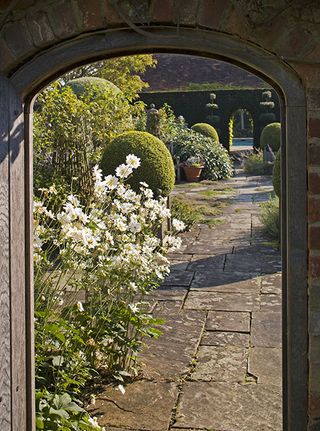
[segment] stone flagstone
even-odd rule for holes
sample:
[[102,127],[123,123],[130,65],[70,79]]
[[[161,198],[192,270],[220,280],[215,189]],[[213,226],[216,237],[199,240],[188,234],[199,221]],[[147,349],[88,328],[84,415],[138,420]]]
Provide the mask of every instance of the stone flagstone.
[[168,429],[171,417],[171,412],[175,404],[178,393],[178,389],[176,383],[138,381],[126,386],[126,393],[124,394],[114,388],[108,388],[101,394],[97,397],[95,406],[89,409],[92,415],[98,417],[98,423],[102,426],[128,429],[162,431]]
[[183,428],[192,428],[219,431],[282,431],[282,401],[280,389],[274,386],[251,384],[225,383],[227,382],[186,382],[183,388],[178,407],[174,427]]
[[226,293],[218,292],[206,292],[190,291],[187,297],[185,304],[186,309],[218,310],[223,311],[249,311],[258,310],[260,306],[260,299],[258,293],[236,293],[224,292]]
[[252,292],[254,291],[259,292],[261,284],[261,279],[256,274],[236,272],[227,273],[220,271],[196,271],[193,279],[191,283],[191,290],[211,291],[226,292]]
[[262,276],[261,291],[262,294],[270,294],[281,295],[282,289],[282,276],[281,273],[279,273],[275,274]]
[[282,383],[282,369],[281,365],[282,361],[282,356],[281,349],[277,348],[271,348],[255,347],[249,350],[249,354],[248,369],[249,373],[257,377],[257,382],[269,385],[272,384],[280,387]]
[[281,347],[282,340],[281,323],[281,313],[271,312],[265,312],[262,311],[258,312],[252,312],[252,326],[251,337],[252,345],[256,347]]
[[201,341],[201,345],[206,346],[204,345],[211,346],[238,346],[249,347],[249,334],[247,334],[236,332],[227,332],[211,331],[207,331],[203,336]]
[[199,381],[212,381],[235,382],[244,381],[246,376],[247,353],[248,355],[247,348],[236,346],[200,346],[197,357],[197,363],[192,373],[189,378],[190,380]]
[[213,311],[209,311],[207,316],[206,325],[207,330],[227,331],[236,332],[250,332],[250,312]]

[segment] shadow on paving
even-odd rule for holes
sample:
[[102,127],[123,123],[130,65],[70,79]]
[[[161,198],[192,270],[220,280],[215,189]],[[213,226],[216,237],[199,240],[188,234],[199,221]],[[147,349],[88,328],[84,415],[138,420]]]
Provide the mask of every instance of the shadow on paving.
[[[171,273],[160,287],[149,296],[153,315],[166,321],[161,325],[162,335],[158,340],[150,339],[139,358],[142,362],[142,378],[126,386],[126,394],[122,394],[116,388],[106,387],[92,408],[92,412],[107,431],[275,431],[282,431],[281,348],[281,268],[280,251],[267,244],[268,239],[261,230],[258,202],[268,199],[269,192],[265,189],[271,185],[270,178],[239,176],[229,181],[224,181],[224,186],[232,187],[236,192],[229,207],[224,208],[224,223],[211,228],[202,224],[190,232],[182,234],[183,246],[181,251],[170,255]],[[241,211],[234,211],[240,205]]]

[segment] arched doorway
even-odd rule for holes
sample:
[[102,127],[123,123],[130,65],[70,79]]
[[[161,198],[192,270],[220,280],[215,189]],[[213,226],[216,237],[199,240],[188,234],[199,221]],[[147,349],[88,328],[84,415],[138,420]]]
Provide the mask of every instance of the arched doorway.
[[[32,301],[31,217],[31,166],[32,144],[31,133],[32,101],[37,92],[58,75],[78,65],[103,58],[135,53],[154,52],[170,52],[194,54],[224,59],[251,71],[262,77],[276,89],[282,102],[283,122],[283,197],[282,213],[283,227],[282,253],[283,257],[283,297],[284,387],[284,429],[297,430],[306,429],[307,417],[307,348],[306,227],[306,144],[305,99],[303,88],[291,69],[271,54],[223,34],[199,30],[181,29],[178,35],[174,29],[162,27],[148,28],[148,35],[130,29],[105,31],[89,34],[58,44],[50,50],[40,53],[15,71],[10,78],[1,78],[2,109],[9,109],[10,115],[2,119],[2,129],[10,130],[10,154],[4,150],[1,161],[10,156],[10,165],[3,165],[5,169],[10,170],[8,195],[3,198],[9,201],[8,217],[10,221],[10,241],[9,256],[12,292],[8,300],[10,305],[6,312],[15,342],[2,352],[1,358],[12,357],[12,378],[9,372],[9,387],[19,389],[8,389],[9,396],[16,408],[20,408],[20,416],[14,420],[16,424],[13,429],[32,429],[33,418],[32,327],[33,312]],[[10,327],[2,331],[5,340]]]
[[252,147],[254,143],[254,138],[255,130],[257,126],[256,122],[251,113],[251,112],[244,108],[239,108],[232,113],[229,119],[229,144],[230,146],[234,145],[235,147],[240,146],[247,146]]

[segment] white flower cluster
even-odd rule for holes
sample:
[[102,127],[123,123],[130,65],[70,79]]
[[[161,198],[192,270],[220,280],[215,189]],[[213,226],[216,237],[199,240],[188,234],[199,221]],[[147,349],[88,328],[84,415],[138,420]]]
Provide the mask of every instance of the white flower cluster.
[[[126,159],[126,163],[119,166],[114,174],[103,177],[100,168],[94,167],[94,190],[92,202],[87,206],[82,205],[76,196],[70,194],[60,207],[60,211],[55,214],[48,209],[48,200],[56,195],[55,191],[45,190],[44,199],[35,202],[34,212],[35,224],[35,261],[40,275],[50,271],[48,255],[48,247],[43,247],[44,244],[53,244],[57,253],[60,267],[77,272],[77,277],[70,278],[69,284],[78,284],[83,289],[91,290],[104,288],[108,294],[121,290],[146,292],[156,282],[163,279],[169,271],[169,262],[165,256],[167,252],[177,250],[181,244],[181,239],[171,233],[165,237],[162,243],[155,233],[160,225],[170,214],[165,198],[154,199],[152,191],[146,183],[140,183],[140,193],[134,192],[124,180],[140,165],[140,159],[131,153]],[[172,223],[174,233],[183,230],[185,226],[181,221],[173,219]],[[137,304],[131,304],[130,308],[133,313],[137,312]]]

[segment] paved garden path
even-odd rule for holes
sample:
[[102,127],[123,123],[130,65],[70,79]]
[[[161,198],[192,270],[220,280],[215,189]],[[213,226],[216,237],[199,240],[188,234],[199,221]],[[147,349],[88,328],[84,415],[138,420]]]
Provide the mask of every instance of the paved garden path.
[[[161,337],[157,340],[151,340],[142,356],[144,364],[142,379],[126,386],[126,391],[124,395],[113,388],[106,389],[97,399],[94,412],[99,418],[100,424],[113,431],[136,430],[163,431],[209,430],[214,431],[280,431],[282,414],[281,407],[281,269],[279,251],[271,247],[263,235],[259,218],[260,202],[268,199],[268,192],[272,190],[270,179],[263,177],[247,177],[239,174],[234,178],[223,183],[230,191],[224,195],[220,194],[219,199],[227,199],[229,203],[220,216],[220,223],[215,226],[202,225],[183,235],[183,250],[171,256],[172,270],[162,287],[154,293],[154,314],[166,320]],[[198,194],[213,186],[200,184],[196,187],[180,186],[187,195]]]

